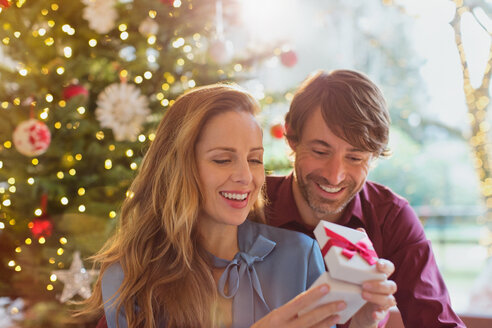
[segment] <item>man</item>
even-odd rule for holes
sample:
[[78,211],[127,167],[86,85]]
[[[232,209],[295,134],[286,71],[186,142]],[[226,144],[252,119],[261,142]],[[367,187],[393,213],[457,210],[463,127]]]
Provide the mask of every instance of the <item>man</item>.
[[[364,326],[372,319],[373,327],[384,317],[394,295],[406,327],[466,327],[451,308],[448,292],[435,262],[430,243],[426,238],[421,224],[408,202],[385,187],[366,180],[372,162],[380,156],[389,156],[388,141],[390,119],[383,96],[378,87],[362,74],[352,71],[340,70],[329,73],[319,72],[305,81],[295,95],[286,118],[286,138],[295,155],[294,170],[290,175],[281,177],[267,176],[267,193],[269,201],[266,213],[268,224],[303,232],[313,237],[312,231],[320,220],[325,220],[353,228],[364,228],[379,256],[392,262],[396,270],[391,277],[398,287],[391,290],[391,281],[381,282],[380,286],[364,286],[363,297],[370,301],[352,319],[352,326]],[[386,272],[391,272],[393,268],[391,263],[386,262]],[[375,288],[379,288],[380,297]],[[338,327],[350,327],[346,324]]]

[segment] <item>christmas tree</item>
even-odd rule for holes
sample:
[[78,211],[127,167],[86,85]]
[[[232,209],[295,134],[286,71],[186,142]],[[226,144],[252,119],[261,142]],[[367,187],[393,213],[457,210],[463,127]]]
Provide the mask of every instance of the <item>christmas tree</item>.
[[0,132],[0,292],[1,308],[7,319],[0,319],[0,325],[11,325],[10,319],[19,319],[23,327],[65,327],[64,319],[68,317],[69,300],[80,300],[89,296],[91,283],[97,273],[85,259],[97,251],[115,228],[119,207],[138,168],[147,145],[153,138],[153,130],[175,98],[189,88],[221,81],[242,81],[250,78],[249,66],[263,58],[274,55],[274,49],[253,53],[249,50],[235,51],[223,33],[224,27],[238,25],[238,4],[233,1],[207,0],[139,0],[25,1],[0,0]]

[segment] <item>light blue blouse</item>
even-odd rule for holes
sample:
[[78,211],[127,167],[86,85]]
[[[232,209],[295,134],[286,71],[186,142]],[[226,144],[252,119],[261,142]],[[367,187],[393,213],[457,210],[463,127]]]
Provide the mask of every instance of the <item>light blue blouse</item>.
[[[271,311],[286,303],[300,293],[306,290],[325,270],[320,250],[317,242],[304,234],[270,226],[247,220],[238,227],[238,241],[239,251],[231,262],[212,255],[214,266],[226,268],[220,279],[218,285],[219,294],[223,297],[233,299],[233,328],[247,328]],[[105,305],[105,312],[108,328],[116,328],[116,312],[114,301],[109,300],[116,294],[124,275],[120,264],[113,264],[104,273],[102,280],[102,294]],[[120,312],[118,318],[120,328],[127,327],[124,313]],[[227,284],[228,290],[225,294]]]

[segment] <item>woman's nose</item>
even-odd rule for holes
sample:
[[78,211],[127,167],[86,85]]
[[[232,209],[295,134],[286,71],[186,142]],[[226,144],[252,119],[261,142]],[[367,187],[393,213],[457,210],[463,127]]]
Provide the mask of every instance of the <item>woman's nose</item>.
[[244,184],[249,184],[252,180],[252,174],[250,166],[248,161],[244,161],[238,161],[234,168],[234,173],[233,171],[232,177],[233,181],[238,182]]

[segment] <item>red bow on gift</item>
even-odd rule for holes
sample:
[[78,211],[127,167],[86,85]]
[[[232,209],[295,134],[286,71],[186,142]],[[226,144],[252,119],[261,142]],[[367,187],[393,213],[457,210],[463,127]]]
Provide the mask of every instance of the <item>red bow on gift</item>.
[[322,253],[323,257],[325,256],[332,246],[340,247],[343,249],[342,254],[350,260],[357,252],[368,263],[371,265],[376,264],[377,254],[372,248],[372,243],[368,238],[364,238],[354,244],[347,239],[325,227],[325,231],[326,235],[330,238],[326,244],[322,248]]

